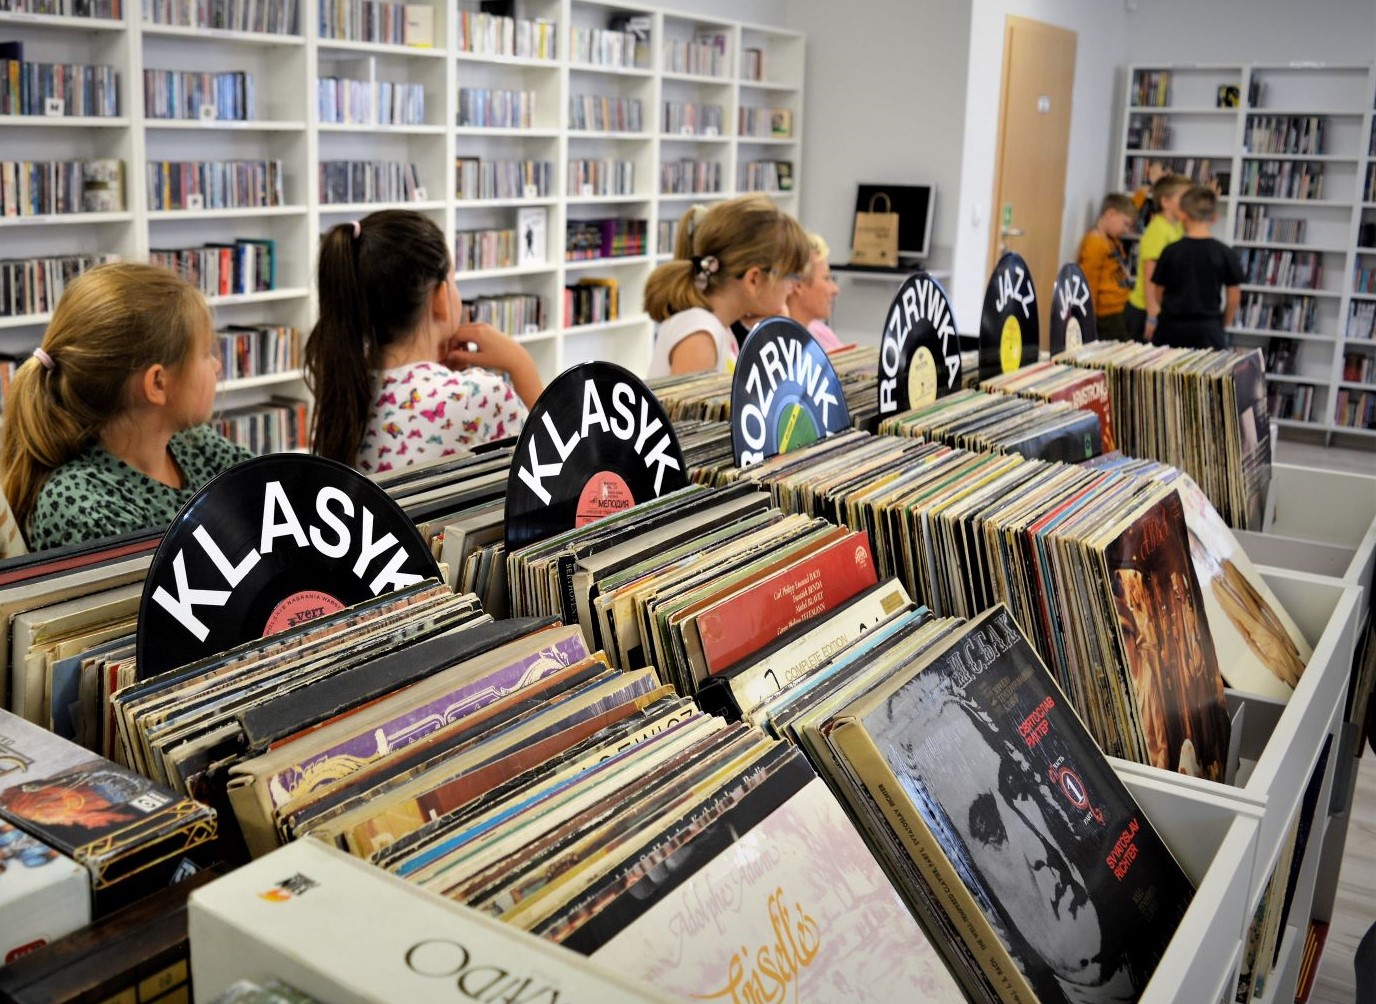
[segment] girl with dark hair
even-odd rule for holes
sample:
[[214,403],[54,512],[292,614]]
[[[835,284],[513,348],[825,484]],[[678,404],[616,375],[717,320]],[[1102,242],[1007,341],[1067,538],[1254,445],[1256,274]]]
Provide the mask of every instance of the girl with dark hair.
[[440,229],[428,219],[410,210],[387,210],[332,228],[322,239],[318,269],[319,319],[305,348],[306,380],[315,397],[313,434],[314,452],[369,472],[381,472],[454,454],[462,447],[517,435],[542,386],[534,362],[524,348],[488,324],[464,323],[450,255]]

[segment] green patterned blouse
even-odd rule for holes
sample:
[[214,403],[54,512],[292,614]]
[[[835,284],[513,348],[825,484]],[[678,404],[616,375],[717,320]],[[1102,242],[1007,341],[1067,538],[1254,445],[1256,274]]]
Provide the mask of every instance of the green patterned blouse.
[[216,475],[253,455],[248,450],[225,439],[206,425],[175,433],[168,446],[185,479],[182,489],[171,488],[130,467],[97,443],[89,446],[74,459],[56,470],[41,488],[29,523],[28,538],[31,549],[40,550],[167,524],[201,487]]

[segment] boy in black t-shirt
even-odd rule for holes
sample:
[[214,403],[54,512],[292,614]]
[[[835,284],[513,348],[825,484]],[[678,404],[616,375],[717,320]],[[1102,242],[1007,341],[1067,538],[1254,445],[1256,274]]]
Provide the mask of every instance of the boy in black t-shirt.
[[1227,344],[1225,329],[1232,324],[1240,299],[1239,286],[1243,278],[1241,266],[1233,250],[1210,235],[1210,227],[1215,218],[1217,197],[1209,187],[1195,186],[1179,199],[1184,229],[1183,238],[1163,250],[1151,278],[1162,306],[1155,332],[1149,326],[1146,336],[1154,344],[1186,348],[1224,348]]

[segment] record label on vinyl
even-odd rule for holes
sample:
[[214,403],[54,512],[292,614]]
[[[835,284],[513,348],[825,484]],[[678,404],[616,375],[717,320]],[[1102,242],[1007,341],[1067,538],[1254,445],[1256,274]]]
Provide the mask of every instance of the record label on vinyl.
[[905,280],[889,309],[880,347],[879,372],[879,415],[884,416],[927,404],[959,388],[961,376],[959,341],[949,300],[940,284],[924,272],[918,272]]
[[1064,351],[1076,349],[1085,343],[1097,341],[1097,325],[1088,280],[1078,264],[1066,263],[1060,270],[1056,279],[1049,329],[1049,353],[1053,357]]
[[737,467],[746,467],[776,455],[786,453],[849,427],[851,420],[839,378],[827,354],[802,324],[787,318],[771,317],[757,324],[740,350],[732,380],[731,417],[733,454]]
[[619,365],[599,361],[572,366],[548,385],[531,410],[516,445],[505,507],[505,539],[508,552],[591,522],[687,485],[686,467],[675,432],[664,408],[643,382]]
[[982,310],[979,337],[979,379],[983,381],[1003,373],[1012,372],[1037,360],[1039,349],[1040,323],[1035,290],[1030,271],[1022,257],[1013,252],[1006,252],[998,262],[987,288]]
[[138,676],[142,679],[229,649],[243,642],[291,628],[378,595],[439,575],[437,565],[424,538],[388,494],[367,478],[341,463],[309,455],[278,454],[247,460],[209,481],[173,519],[151,564],[141,600],[137,645]]

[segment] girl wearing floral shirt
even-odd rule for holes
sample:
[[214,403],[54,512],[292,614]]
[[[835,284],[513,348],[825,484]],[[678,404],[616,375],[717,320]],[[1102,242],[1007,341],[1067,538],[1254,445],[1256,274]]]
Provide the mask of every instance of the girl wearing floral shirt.
[[534,362],[523,347],[488,324],[462,324],[462,306],[444,236],[429,219],[408,210],[387,210],[333,228],[322,241],[318,277],[320,318],[306,346],[307,381],[316,399],[312,433],[315,452],[370,472],[380,472],[452,455],[462,447],[517,435],[542,386]]

